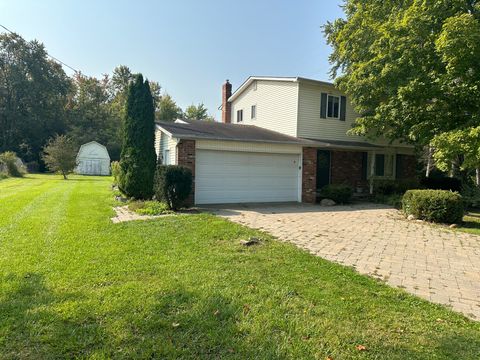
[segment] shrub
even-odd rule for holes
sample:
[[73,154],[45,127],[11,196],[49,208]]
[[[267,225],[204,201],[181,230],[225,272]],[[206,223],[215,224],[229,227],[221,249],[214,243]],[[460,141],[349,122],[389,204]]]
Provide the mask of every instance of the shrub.
[[409,190],[404,194],[402,201],[402,206],[403,210],[406,215],[414,215],[416,218],[439,223],[456,223],[461,222],[464,214],[464,206],[462,197],[458,193],[445,190]]
[[25,171],[20,161],[14,152],[8,151],[0,154],[0,164],[2,168],[4,168],[3,172],[7,175],[11,177],[22,177]]
[[346,185],[338,185],[332,184],[326,186],[321,189],[320,194],[321,197],[330,199],[338,203],[348,203],[351,201],[353,194],[353,190],[350,186]]
[[118,161],[113,161],[111,164],[111,173],[113,177],[113,181],[115,185],[117,185],[119,184],[121,171],[120,165]]
[[394,180],[386,179],[381,179],[383,180],[377,179],[379,180],[374,180],[374,190],[375,194],[383,195],[404,194],[408,190],[414,189],[418,189],[420,185],[417,179],[398,179]]
[[456,192],[460,192],[462,187],[462,183],[461,179],[448,177],[444,175],[439,174],[435,174],[427,178],[425,177],[421,179],[420,183],[423,187],[427,189],[442,190],[448,190]]
[[480,208],[480,188],[476,186],[468,185],[464,185],[461,193],[464,200],[464,203],[467,208]]
[[134,211],[139,214],[144,215],[159,215],[166,214],[171,212],[168,207],[167,203],[156,201],[134,201],[136,202],[131,202],[128,206],[130,210]]
[[176,210],[180,208],[191,193],[192,187],[192,174],[191,170],[183,166],[169,165],[158,165],[155,174],[154,189],[154,193],[157,200],[165,202],[168,205],[169,209]]

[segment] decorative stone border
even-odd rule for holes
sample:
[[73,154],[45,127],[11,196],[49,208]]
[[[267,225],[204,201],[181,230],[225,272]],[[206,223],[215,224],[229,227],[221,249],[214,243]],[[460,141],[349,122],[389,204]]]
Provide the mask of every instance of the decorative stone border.
[[134,212],[129,209],[127,205],[123,206],[119,206],[113,208],[116,214],[116,216],[111,219],[113,223],[118,223],[130,221],[141,220],[147,220],[159,218],[169,216],[175,216],[176,214],[151,215],[141,215]]

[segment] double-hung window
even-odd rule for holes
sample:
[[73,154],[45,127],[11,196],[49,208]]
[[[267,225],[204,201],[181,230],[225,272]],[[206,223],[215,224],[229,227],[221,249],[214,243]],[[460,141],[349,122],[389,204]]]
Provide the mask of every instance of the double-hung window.
[[340,115],[340,96],[328,95],[327,104],[327,118],[330,118],[339,119]]
[[237,123],[243,122],[243,110],[237,110]]

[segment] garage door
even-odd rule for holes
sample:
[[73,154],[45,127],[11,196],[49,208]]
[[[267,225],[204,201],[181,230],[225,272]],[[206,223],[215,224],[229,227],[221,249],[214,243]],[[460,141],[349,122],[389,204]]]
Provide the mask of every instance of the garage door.
[[299,201],[299,155],[289,154],[274,154],[197,150],[196,155],[195,186],[195,204],[237,203],[256,202],[274,202]]

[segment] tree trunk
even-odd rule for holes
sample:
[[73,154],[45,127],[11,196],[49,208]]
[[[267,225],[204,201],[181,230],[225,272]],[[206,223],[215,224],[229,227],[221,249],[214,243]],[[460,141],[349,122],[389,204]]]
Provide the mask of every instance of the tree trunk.
[[64,180],[67,180],[67,177],[65,172],[63,170],[62,173]]
[[430,146],[428,147],[427,158],[426,172],[425,174],[426,178],[428,178],[430,174],[430,172],[432,165],[432,147]]

